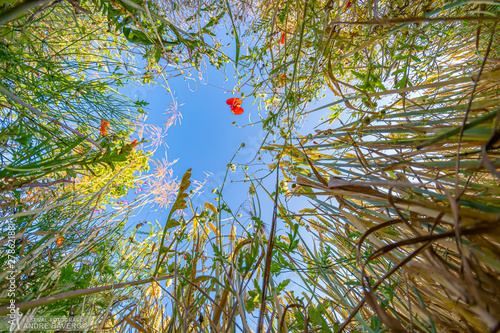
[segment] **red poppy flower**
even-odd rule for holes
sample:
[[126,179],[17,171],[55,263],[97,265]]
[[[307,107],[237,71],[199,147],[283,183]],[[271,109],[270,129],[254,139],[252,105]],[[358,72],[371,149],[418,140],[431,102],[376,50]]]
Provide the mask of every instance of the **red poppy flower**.
[[242,104],[243,100],[239,98],[231,98],[226,101],[226,102],[230,107],[232,112],[236,115],[240,115],[245,111],[239,106]]
[[138,144],[138,140],[136,139],[132,141],[131,144],[132,148],[135,148]]
[[231,110],[233,113],[233,114],[237,115],[241,115],[244,111],[244,109],[239,106],[235,106],[231,108]]
[[239,98],[231,98],[226,101],[226,104],[232,106],[230,107],[238,106],[242,104],[243,100]]
[[282,33],[281,40],[281,44],[285,44],[285,33]]
[[56,241],[57,246],[61,246],[62,245],[64,240],[64,236],[61,235]]
[[352,1],[348,1],[347,6],[346,4],[345,10],[349,9],[352,4]]
[[101,120],[100,129],[100,134],[101,134],[105,136],[109,135],[108,134],[107,132],[107,128],[110,124],[110,123],[104,120]]

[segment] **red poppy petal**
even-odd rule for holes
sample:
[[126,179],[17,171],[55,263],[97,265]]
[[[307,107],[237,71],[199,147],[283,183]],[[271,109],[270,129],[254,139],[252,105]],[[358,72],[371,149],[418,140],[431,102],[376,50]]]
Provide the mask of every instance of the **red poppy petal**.
[[244,109],[239,106],[233,106],[235,107],[231,107],[231,112],[232,110],[233,114],[237,115],[241,115],[244,111]]
[[227,106],[228,105],[233,106],[238,106],[242,104],[243,100],[239,98],[231,98],[226,101]]
[[285,33],[283,33],[281,37],[281,44],[285,44]]

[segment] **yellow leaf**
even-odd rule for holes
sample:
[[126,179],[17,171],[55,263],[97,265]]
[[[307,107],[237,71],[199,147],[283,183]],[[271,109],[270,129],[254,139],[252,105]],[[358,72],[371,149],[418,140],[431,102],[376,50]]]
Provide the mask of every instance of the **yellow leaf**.
[[209,226],[212,231],[216,234],[217,234],[217,230],[215,226],[214,226],[212,222],[209,222]]
[[215,214],[217,214],[217,209],[213,204],[209,202],[205,202],[204,206],[205,208],[210,210]]

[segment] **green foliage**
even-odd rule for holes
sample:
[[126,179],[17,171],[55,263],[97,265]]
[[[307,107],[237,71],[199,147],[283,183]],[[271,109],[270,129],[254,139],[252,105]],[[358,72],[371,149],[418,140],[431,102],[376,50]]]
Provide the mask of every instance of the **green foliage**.
[[[0,9],[0,84],[16,96],[0,95],[1,114],[0,218],[13,228],[19,305],[38,298],[45,301],[33,311],[46,315],[95,314],[109,330],[222,332],[255,330],[258,322],[267,330],[291,332],[492,331],[498,329],[499,227],[498,148],[499,90],[497,61],[500,57],[497,4],[466,1],[451,2],[365,1],[288,1],[255,3],[250,16],[246,3],[222,0],[192,6],[188,3],[123,0],[88,0],[79,2],[43,4],[35,8],[28,2],[8,1]],[[187,65],[200,69],[204,60],[219,69],[231,60],[220,49],[217,30],[223,23],[235,41],[234,64],[239,76],[238,93],[250,86],[259,106],[262,128],[269,132],[260,150],[273,161],[265,168],[268,173],[277,172],[285,179],[269,194],[261,179],[248,172],[252,182],[249,215],[246,219],[225,201],[224,187],[228,174],[216,192],[218,204],[206,203],[203,210],[194,210],[187,191],[191,183],[191,168],[182,177],[166,219],[155,224],[145,221],[131,227],[132,210],[150,203],[145,197],[120,210],[111,206],[139,183],[152,153],[137,149],[130,138],[147,102],[129,100],[118,91],[132,80],[146,84],[161,76],[164,63],[180,69]],[[277,214],[270,222],[275,238],[266,233],[267,216],[261,216],[257,183],[267,193]],[[121,282],[137,283],[145,289],[128,284],[93,295],[63,298],[64,293]],[[311,115],[322,120],[312,133],[303,133],[302,121]],[[123,56],[138,52],[146,59],[144,68]],[[0,261],[3,268],[9,265],[9,250],[3,246]],[[4,244],[12,229],[3,228]],[[108,133],[102,129],[102,121],[110,123]],[[310,202],[296,200],[295,196],[306,196]],[[0,279],[6,282],[7,270],[2,270]],[[323,106],[308,108],[312,100]]]

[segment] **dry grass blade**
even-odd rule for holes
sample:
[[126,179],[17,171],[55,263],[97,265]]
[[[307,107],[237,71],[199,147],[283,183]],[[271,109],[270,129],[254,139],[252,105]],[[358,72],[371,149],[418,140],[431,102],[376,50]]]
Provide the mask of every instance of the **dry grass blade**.
[[266,298],[270,275],[271,261],[273,254],[275,238],[276,230],[278,204],[279,182],[279,160],[278,162],[278,166],[276,170],[276,183],[275,192],[273,213],[270,232],[268,240],[268,245],[266,251],[266,255],[265,259],[263,276],[262,289],[262,297],[260,311],[257,328],[257,332],[261,333],[263,326],[263,318],[265,314],[266,310]]

